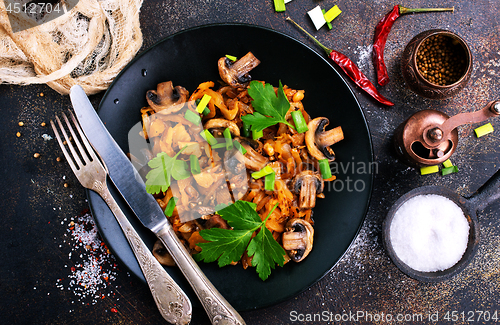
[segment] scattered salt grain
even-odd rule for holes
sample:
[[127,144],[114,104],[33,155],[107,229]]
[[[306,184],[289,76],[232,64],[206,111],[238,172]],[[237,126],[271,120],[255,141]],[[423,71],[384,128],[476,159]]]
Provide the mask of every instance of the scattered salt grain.
[[[87,304],[95,304],[102,299],[103,296],[109,296],[114,295],[111,284],[116,278],[116,272],[117,266],[114,258],[110,253],[106,246],[99,237],[96,226],[90,214],[86,213],[81,216],[76,218],[71,218],[71,222],[67,223],[70,239],[71,252],[68,253],[68,259],[72,265],[69,269],[70,273],[67,276],[57,280],[57,287],[61,290],[67,289],[73,292],[80,302]],[[64,219],[61,224],[65,224],[68,219]]]
[[396,255],[407,265],[415,270],[425,272],[433,272],[448,269],[457,263],[462,257],[467,247],[469,231],[469,225],[461,208],[451,200],[441,195],[430,194],[415,196],[404,203],[396,212],[393,218],[390,229],[390,240]]

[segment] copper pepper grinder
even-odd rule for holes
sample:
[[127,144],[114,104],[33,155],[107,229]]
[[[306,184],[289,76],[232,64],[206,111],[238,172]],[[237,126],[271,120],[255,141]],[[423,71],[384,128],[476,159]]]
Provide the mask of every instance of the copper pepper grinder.
[[416,113],[404,122],[395,130],[394,141],[397,152],[407,164],[418,167],[422,166],[437,165],[447,160],[453,153],[456,149],[458,142],[458,134],[457,127],[465,124],[481,122],[489,118],[500,115],[500,101],[492,101],[482,109],[474,112],[458,114],[452,117],[438,111],[432,110],[424,110]]

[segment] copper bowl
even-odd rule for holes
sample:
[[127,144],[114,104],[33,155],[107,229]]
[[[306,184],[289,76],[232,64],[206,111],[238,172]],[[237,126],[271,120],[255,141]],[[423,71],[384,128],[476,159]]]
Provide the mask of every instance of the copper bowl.
[[[454,33],[446,30],[439,29],[435,29],[422,32],[413,38],[406,47],[403,53],[401,66],[403,77],[411,90],[421,96],[432,99],[442,100],[453,96],[465,87],[470,78],[472,71],[472,54],[467,44],[461,37]],[[454,39],[463,49],[463,54],[465,61],[465,68],[463,73],[458,80],[451,84],[443,85],[439,85],[430,81],[425,78],[417,67],[417,54],[423,42],[430,37],[436,35],[441,35]]]

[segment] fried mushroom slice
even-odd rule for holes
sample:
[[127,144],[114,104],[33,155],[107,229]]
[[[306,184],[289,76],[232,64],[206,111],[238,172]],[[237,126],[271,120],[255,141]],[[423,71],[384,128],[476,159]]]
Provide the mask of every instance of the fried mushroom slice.
[[157,113],[161,111],[163,115],[164,114],[174,113],[180,110],[186,102],[188,97],[189,93],[184,87],[180,86],[173,87],[172,81],[167,82],[159,83],[156,90],[151,90],[147,91],[146,95],[146,99],[150,107]]
[[324,182],[320,174],[316,172],[309,170],[304,170],[295,177],[292,184],[294,193],[299,194],[299,206],[301,209],[305,209],[314,208],[316,201],[316,196],[323,192],[324,186]]
[[305,138],[306,145],[308,150],[311,155],[318,160],[327,159],[331,162],[335,160],[335,156],[334,151],[329,147],[332,145],[344,139],[342,128],[340,126],[325,132],[325,127],[329,124],[329,120],[324,117],[319,117],[312,120],[308,123],[308,131],[306,131]]
[[260,64],[260,61],[254,56],[252,52],[248,52],[247,54],[235,62],[232,61],[226,57],[219,58],[218,64],[219,74],[223,81],[229,85],[236,88],[245,88],[251,80],[251,76],[249,74],[250,71]]
[[296,262],[300,262],[305,259],[312,249],[313,245],[314,230],[310,223],[302,219],[299,218],[295,218],[288,221],[286,226],[286,230],[282,236],[282,241],[283,247],[292,261]]

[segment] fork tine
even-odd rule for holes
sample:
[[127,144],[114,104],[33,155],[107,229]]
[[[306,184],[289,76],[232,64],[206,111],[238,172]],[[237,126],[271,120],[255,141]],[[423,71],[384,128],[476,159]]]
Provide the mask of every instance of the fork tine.
[[95,152],[92,147],[87,138],[83,132],[73,113],[69,110],[69,113],[72,120],[79,134],[82,141],[86,148],[88,153],[90,156],[92,161],[96,161],[100,163],[100,162]]
[[[87,154],[83,148],[70,122],[65,113],[62,113],[64,119],[70,132],[83,160],[85,164],[86,165],[90,163],[91,161],[90,157]],[[76,122],[75,125],[77,124]]]
[[[50,121],[51,125],[57,140],[61,149],[62,150],[66,160],[70,166],[73,171],[76,172],[78,169],[74,163],[71,157],[71,156],[66,149],[65,145],[64,145],[59,133],[55,124],[51,119]],[[57,115],[56,118],[57,119],[58,119]]]
[[74,147],[70,140],[61,121],[57,115],[56,119],[63,135],[69,148],[76,165],[77,169],[80,169],[83,165],[83,164]]

